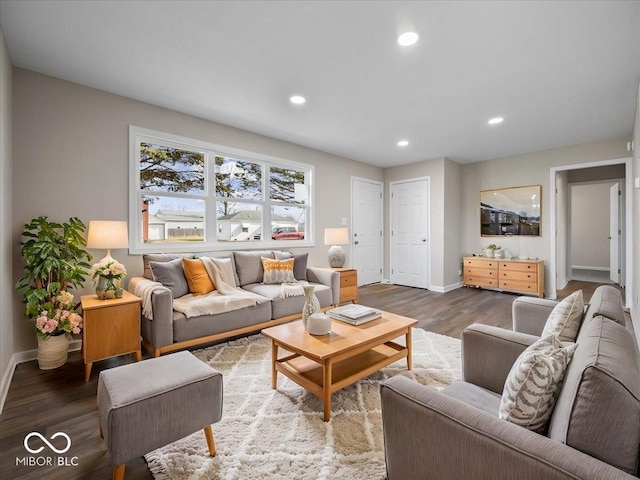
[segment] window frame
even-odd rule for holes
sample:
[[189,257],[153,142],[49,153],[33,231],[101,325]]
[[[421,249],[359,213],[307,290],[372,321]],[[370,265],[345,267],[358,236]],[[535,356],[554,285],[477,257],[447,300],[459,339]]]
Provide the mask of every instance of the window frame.
[[[130,254],[196,252],[262,249],[274,249],[315,246],[315,238],[313,226],[315,222],[315,166],[259,153],[234,148],[136,126],[129,125],[129,250]],[[157,243],[146,243],[142,241],[142,217],[141,200],[146,190],[140,189],[140,144],[145,142],[194,151],[202,151],[205,156],[205,182],[203,195],[178,192],[157,192],[162,196],[181,198],[203,198],[205,214],[204,221],[205,241]],[[262,239],[245,241],[221,241],[217,240],[218,230],[215,184],[215,156],[229,157],[238,160],[256,163],[262,165],[262,200],[237,198],[234,202],[262,205]],[[296,169],[304,172],[307,191],[307,202],[302,204],[272,201],[270,197],[270,166]],[[304,240],[271,240],[271,210],[273,206],[288,205],[307,209]]]

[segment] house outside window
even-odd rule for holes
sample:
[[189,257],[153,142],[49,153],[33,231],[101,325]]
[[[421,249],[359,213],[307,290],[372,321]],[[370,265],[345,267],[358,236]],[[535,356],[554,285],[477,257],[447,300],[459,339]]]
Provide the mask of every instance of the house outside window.
[[[130,253],[199,251],[229,249],[232,241],[234,249],[279,246],[285,241],[291,246],[313,246],[313,237],[307,226],[313,224],[312,192],[313,166],[181,137],[130,126]],[[271,235],[280,226],[300,233],[284,235]]]

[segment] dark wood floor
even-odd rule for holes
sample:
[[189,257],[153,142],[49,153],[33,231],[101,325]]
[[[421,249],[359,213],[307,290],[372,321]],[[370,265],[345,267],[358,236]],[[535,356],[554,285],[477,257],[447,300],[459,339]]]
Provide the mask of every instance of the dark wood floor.
[[[99,434],[96,397],[98,371],[134,361],[132,357],[124,356],[95,363],[89,383],[83,381],[83,365],[80,352],[72,352],[64,366],[52,371],[40,371],[35,361],[20,364],[16,369],[0,421],[0,476],[4,479],[50,479],[54,480],[89,479],[111,479],[111,467],[104,443]],[[462,288],[443,294],[413,288],[388,285],[372,285],[359,289],[359,303],[417,319],[419,328],[458,338],[465,327],[475,322],[507,328],[511,328],[511,304],[517,295],[481,290]],[[31,431],[42,433],[47,438],[59,431],[67,433],[72,441],[71,449],[64,455],[70,459],[77,457],[77,466],[16,466],[16,459],[28,455],[23,445],[24,437]],[[142,457],[127,464],[125,478],[129,480],[152,478]],[[598,284],[571,281],[567,288],[557,293],[561,298],[582,287],[587,302]],[[49,456],[52,452],[47,449],[40,455]],[[32,439],[34,448],[39,440]]]

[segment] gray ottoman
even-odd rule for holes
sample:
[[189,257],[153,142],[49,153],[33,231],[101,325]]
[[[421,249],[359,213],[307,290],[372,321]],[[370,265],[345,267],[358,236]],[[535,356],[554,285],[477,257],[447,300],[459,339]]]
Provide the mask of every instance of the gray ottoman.
[[162,357],[147,360],[103,371],[100,374],[97,393],[100,428],[111,457],[114,479],[124,479],[125,464],[129,461],[182,438],[203,428],[211,456],[216,454],[211,424],[219,421],[222,415],[223,391],[222,375],[187,351],[183,351]]

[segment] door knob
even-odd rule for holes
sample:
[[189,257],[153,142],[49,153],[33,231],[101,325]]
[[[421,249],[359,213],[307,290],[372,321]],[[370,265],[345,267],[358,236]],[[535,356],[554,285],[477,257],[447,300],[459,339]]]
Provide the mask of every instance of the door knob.
[[359,244],[359,241],[355,240],[357,241],[354,241],[355,246],[356,245]]
[[422,238],[422,242],[426,242],[426,238]]

